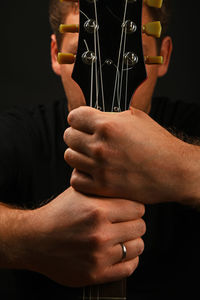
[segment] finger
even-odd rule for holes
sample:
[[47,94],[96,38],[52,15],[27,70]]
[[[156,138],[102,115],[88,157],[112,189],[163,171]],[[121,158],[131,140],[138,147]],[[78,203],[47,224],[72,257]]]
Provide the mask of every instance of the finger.
[[128,200],[112,198],[113,199],[106,199],[103,201],[107,204],[104,206],[105,212],[110,222],[113,223],[126,222],[139,219],[140,217],[141,219],[145,212],[145,207],[144,205],[137,202]]
[[[79,171],[78,169],[74,169],[72,173],[70,183],[71,185],[76,191],[87,194],[93,194],[92,189],[93,185],[94,187],[94,182],[92,177],[88,174],[83,172],[84,171]],[[89,186],[89,190],[88,188]],[[88,192],[89,191],[91,192]]]
[[[102,208],[107,217],[111,223],[116,223],[129,221],[141,218],[145,212],[145,207],[143,204],[133,201],[123,199],[111,198],[99,198],[100,202],[104,201],[103,202],[104,205],[102,207],[102,203],[99,204]],[[85,163],[92,166],[89,171],[89,167],[86,171],[79,172],[76,168],[73,172],[71,178],[71,184],[73,188],[79,192],[87,194],[91,194],[96,195],[97,188],[94,180],[92,176],[92,171],[93,167],[90,159]],[[85,168],[85,166],[82,167]]]
[[[77,185],[77,182],[81,182],[82,186],[88,185],[86,186],[92,186],[94,182],[93,181],[92,177],[89,175],[76,169],[74,169],[72,173],[70,183],[73,188],[79,192],[81,192],[83,193],[79,188],[79,185]],[[86,194],[88,194],[87,189],[83,189],[85,190],[84,193]],[[78,181],[77,179],[78,177]]]
[[92,136],[86,133],[75,129],[71,127],[70,127],[66,129],[64,133],[64,140],[65,142],[68,146],[69,147],[78,152],[83,153],[89,156],[90,156],[90,153],[88,145],[90,144]]
[[[142,239],[140,238],[139,238],[123,243],[126,249],[126,256],[123,261],[128,261],[133,259],[140,255],[141,255],[144,250],[144,243]],[[112,248],[112,251],[110,256],[112,259],[112,264],[116,264],[122,262],[123,254],[122,247],[120,243]]]
[[111,266],[106,270],[105,274],[102,274],[102,282],[98,282],[100,283],[112,281],[118,281],[128,277],[131,276],[138,266],[139,262],[139,258],[137,255],[137,257],[131,260],[122,262]]
[[94,161],[90,158],[81,153],[75,151],[70,148],[68,148],[65,152],[64,157],[65,161],[73,168],[76,168],[80,173],[80,171],[84,173],[88,174],[92,173],[89,171],[92,170],[94,167]]
[[78,108],[71,111],[68,117],[68,122],[70,125],[71,126],[76,129],[90,134],[94,133],[95,129],[96,119],[98,114],[99,115],[101,113],[100,111],[90,107],[86,106],[82,106]]
[[116,223],[112,225],[112,238],[111,238],[113,245],[118,245],[121,243],[125,243],[128,241],[130,241],[139,238],[145,234],[146,230],[146,225],[143,219],[137,219],[139,220],[135,220],[126,222]]

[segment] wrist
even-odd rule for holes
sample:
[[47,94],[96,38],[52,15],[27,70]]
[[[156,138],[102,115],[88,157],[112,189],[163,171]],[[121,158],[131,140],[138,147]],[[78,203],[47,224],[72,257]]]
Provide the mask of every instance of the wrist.
[[189,205],[195,207],[199,207],[200,205],[200,147],[198,146],[182,142],[184,147],[182,153],[180,153],[181,163],[181,170],[182,174],[180,178],[179,189],[180,190],[179,194],[180,196],[178,202],[185,205]]
[[29,269],[30,261],[30,257],[31,253],[29,252],[30,248],[30,242],[29,244],[31,229],[31,223],[33,211],[26,210],[13,208],[12,206],[8,206],[0,203],[1,218],[0,225],[0,240],[1,244],[0,249],[0,268],[11,269]]

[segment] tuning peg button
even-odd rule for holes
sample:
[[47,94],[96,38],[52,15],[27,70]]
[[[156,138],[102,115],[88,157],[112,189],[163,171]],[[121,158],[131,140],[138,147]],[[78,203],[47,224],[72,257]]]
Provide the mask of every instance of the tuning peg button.
[[74,54],[70,53],[58,53],[58,55],[57,59],[59,64],[73,64],[75,62],[76,56]]
[[63,34],[66,33],[75,33],[79,32],[79,25],[77,24],[71,24],[67,25],[65,24],[61,24],[59,28],[59,32]]
[[143,33],[144,33],[151,36],[158,38],[160,38],[162,30],[162,27],[160,21],[156,21],[154,22],[150,22],[142,26],[142,29]]
[[161,8],[163,3],[163,0],[144,0],[144,3],[150,7]]
[[78,2],[78,0],[60,0],[60,2]]
[[145,56],[144,58],[145,64],[163,64],[163,56]]

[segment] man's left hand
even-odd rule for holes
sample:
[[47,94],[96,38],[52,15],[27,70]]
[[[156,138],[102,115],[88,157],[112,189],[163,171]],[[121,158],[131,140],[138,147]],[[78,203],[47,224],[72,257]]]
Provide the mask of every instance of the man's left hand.
[[73,110],[69,115],[68,120],[70,127],[64,132],[64,141],[69,147],[66,151],[64,156],[67,163],[74,168],[71,179],[71,184],[77,191],[89,194],[93,194],[108,197],[115,197],[129,199],[147,204],[152,203],[174,201],[178,201],[182,199],[187,188],[188,154],[191,150],[190,145],[178,139],[154,121],[145,113],[139,110],[131,108],[129,111],[118,113],[105,113],[89,107],[81,107]]

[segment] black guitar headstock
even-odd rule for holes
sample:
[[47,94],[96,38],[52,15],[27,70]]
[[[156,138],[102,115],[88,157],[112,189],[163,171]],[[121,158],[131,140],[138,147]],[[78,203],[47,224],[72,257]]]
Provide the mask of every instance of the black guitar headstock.
[[[161,30],[160,22],[153,22],[142,27],[142,9],[144,0],[79,0],[80,16],[79,33],[79,43],[76,58],[72,56],[70,61],[70,54],[60,54],[59,61],[62,63],[73,63],[75,58],[75,63],[72,77],[78,84],[82,90],[86,100],[86,104],[104,111],[115,111],[117,112],[128,109],[131,98],[134,92],[146,78],[145,59],[149,62],[157,63],[161,60],[152,60],[143,56],[142,38],[142,32],[157,36]],[[147,5],[160,5],[161,0],[146,0]],[[61,32],[65,32],[70,30],[68,25],[65,31],[62,27]]]

